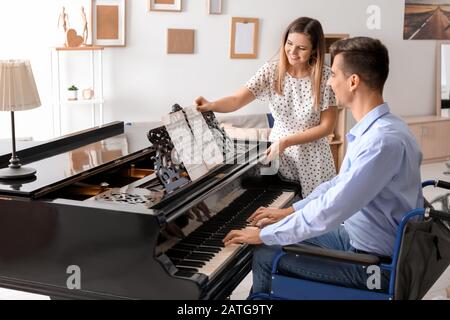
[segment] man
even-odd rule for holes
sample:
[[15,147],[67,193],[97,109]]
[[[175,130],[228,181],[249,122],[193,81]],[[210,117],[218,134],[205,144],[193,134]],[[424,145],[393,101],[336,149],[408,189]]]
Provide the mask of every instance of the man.
[[[253,261],[253,292],[270,292],[271,261],[283,245],[304,242],[331,249],[374,254],[384,258],[392,256],[396,230],[404,214],[411,209],[423,206],[420,171],[421,153],[411,133],[403,121],[391,113],[383,98],[383,88],[389,72],[389,59],[387,49],[379,40],[363,37],[340,40],[331,47],[332,61],[332,76],[329,81],[338,101],[338,105],[349,108],[357,123],[347,135],[348,149],[338,176],[316,188],[310,196],[286,209],[259,208],[250,218],[253,224],[266,227],[231,231],[224,239],[225,245],[240,243],[263,244],[255,249]],[[362,266],[320,260],[312,257],[287,255],[282,258],[279,265],[279,272],[302,278],[358,288],[365,288],[369,276]],[[388,275],[383,273],[381,281],[382,291],[387,291]]]

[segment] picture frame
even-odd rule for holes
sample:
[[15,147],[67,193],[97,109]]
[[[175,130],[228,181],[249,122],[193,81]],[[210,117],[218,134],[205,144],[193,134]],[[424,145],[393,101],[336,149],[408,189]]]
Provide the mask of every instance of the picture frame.
[[[62,15],[62,8],[64,8],[64,12],[66,16],[67,29],[74,29],[77,33],[78,36],[83,36],[84,30],[84,23],[82,14],[81,9],[83,7],[87,25],[87,39],[85,42],[86,45],[92,45],[93,41],[93,34],[92,27],[93,25],[92,18],[93,0],[60,0],[58,3],[58,7],[56,7],[57,13],[54,15],[58,17],[58,27],[61,28],[61,25],[64,23]],[[65,39],[65,34],[63,31],[59,30],[62,36],[60,37]],[[58,42],[62,42],[62,40],[58,39]]]
[[167,54],[195,54],[195,29],[168,29],[167,32],[167,51],[166,49]]
[[231,24],[231,34],[230,57],[232,59],[257,59],[259,40],[259,19],[255,18],[233,17]]
[[211,14],[222,14],[222,0],[207,0],[208,13]]
[[124,47],[126,44],[126,0],[93,0],[93,44],[95,45],[107,47]]
[[178,12],[182,11],[182,0],[148,0],[148,11],[161,11],[174,12]]
[[441,18],[441,14],[445,15],[450,9],[450,0],[405,0],[404,20],[403,29],[403,40],[450,40],[450,29],[448,25],[448,18]]

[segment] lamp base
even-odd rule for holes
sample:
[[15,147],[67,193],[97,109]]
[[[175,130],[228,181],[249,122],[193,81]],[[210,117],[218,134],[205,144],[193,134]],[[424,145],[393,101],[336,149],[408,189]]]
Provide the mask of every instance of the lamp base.
[[9,168],[0,169],[0,179],[21,179],[30,177],[35,175],[37,171],[33,168],[23,167],[15,168],[7,167]]

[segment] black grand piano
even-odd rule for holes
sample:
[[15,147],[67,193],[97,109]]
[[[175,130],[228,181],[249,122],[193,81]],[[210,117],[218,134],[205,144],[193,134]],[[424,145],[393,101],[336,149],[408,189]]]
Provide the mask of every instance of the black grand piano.
[[[0,181],[0,287],[32,292],[58,298],[85,299],[226,299],[251,269],[252,246],[240,245],[223,248],[222,239],[229,230],[246,226],[246,218],[260,206],[273,206],[282,207],[290,204],[299,191],[296,185],[261,173],[261,166],[254,158],[264,151],[259,143],[232,141],[236,154],[235,163],[221,164],[199,179],[191,181],[181,165],[171,167],[166,163],[167,141],[160,142],[164,127],[151,130],[141,125],[126,125],[122,122],[116,122],[21,149],[18,154],[23,164],[37,169],[36,177],[28,180]],[[0,168],[7,167],[10,154],[0,155]]]

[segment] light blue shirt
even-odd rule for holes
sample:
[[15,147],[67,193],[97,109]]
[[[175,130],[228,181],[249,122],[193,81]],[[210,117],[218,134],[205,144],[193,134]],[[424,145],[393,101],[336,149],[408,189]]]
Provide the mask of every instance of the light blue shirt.
[[342,222],[349,235],[351,245],[357,249],[386,256],[392,256],[397,226],[406,212],[417,207],[423,207],[423,198],[421,186],[420,167],[422,155],[416,142],[406,124],[399,118],[391,114],[387,104],[382,104],[374,109],[355,125],[347,135],[347,151],[339,174],[333,179],[320,185],[306,198],[294,204],[294,213],[276,223],[263,228],[260,235],[263,242],[268,245],[282,245],[293,244],[328,232],[338,227]]

